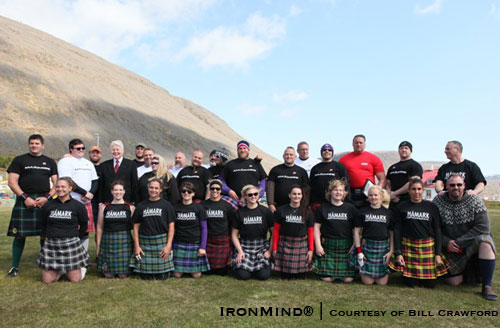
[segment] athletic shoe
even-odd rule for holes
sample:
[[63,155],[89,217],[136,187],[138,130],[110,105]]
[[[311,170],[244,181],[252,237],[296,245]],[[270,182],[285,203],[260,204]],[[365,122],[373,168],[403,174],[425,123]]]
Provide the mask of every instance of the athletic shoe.
[[19,273],[19,269],[15,267],[11,267],[6,276],[8,278],[12,278],[16,277]]
[[498,297],[494,292],[491,286],[484,286],[483,285],[481,294],[483,298],[487,299],[485,300],[495,301],[499,298]]
[[84,278],[86,274],[87,270],[87,268],[83,267],[81,269],[81,278],[80,280],[81,282]]

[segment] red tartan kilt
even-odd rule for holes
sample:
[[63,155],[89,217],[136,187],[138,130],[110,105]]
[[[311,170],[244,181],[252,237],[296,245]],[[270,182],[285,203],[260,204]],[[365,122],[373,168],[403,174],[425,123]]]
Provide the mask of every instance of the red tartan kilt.
[[206,250],[209,263],[211,269],[225,268],[227,266],[231,264],[232,250],[230,241],[230,237],[227,235],[209,235],[207,242],[207,250]]
[[95,227],[94,222],[93,211],[91,202],[89,202],[82,205],[86,206],[85,207],[87,211],[88,217],[88,224],[86,233],[87,232],[95,232]]

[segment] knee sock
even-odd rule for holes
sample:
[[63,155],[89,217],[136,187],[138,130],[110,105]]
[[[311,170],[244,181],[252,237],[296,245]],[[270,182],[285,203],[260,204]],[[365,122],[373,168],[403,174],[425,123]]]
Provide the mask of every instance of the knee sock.
[[26,238],[19,239],[15,237],[12,244],[12,267],[20,268],[19,267],[20,260],[25,246],[25,244]]
[[489,259],[479,259],[479,263],[482,281],[482,286],[492,286],[492,282],[495,266],[496,259],[487,260]]

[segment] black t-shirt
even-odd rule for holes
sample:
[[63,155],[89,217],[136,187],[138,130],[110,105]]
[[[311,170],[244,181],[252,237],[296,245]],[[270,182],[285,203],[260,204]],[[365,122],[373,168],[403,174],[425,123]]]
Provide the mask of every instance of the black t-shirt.
[[458,174],[464,179],[465,185],[466,190],[474,189],[478,183],[482,182],[486,185],[486,180],[477,164],[466,159],[464,161],[458,164],[454,164],[449,162],[441,166],[438,171],[435,181],[442,180],[446,191],[446,184],[448,179],[451,174]]
[[321,202],[325,199],[325,193],[331,180],[337,180],[344,179],[349,187],[349,179],[347,171],[344,165],[335,161],[330,162],[322,162],[315,165],[311,170],[310,176],[311,194],[311,204]]
[[204,208],[201,204],[193,203],[189,205],[184,205],[181,203],[175,204],[176,219],[175,230],[176,228],[174,239],[179,242],[188,243],[201,243],[201,221],[206,221],[207,219],[206,212]]
[[68,238],[72,237],[85,236],[88,223],[88,217],[87,212],[83,204],[71,198],[67,201],[63,203],[57,198],[48,201],[41,209],[41,222],[42,234],[50,238]]
[[137,168],[144,165],[145,164],[144,161],[140,162],[142,161],[138,161],[135,157],[135,159],[133,159],[133,162],[136,164]]
[[225,167],[220,165],[216,165],[208,168],[208,169],[212,175],[214,179],[219,179],[219,178],[221,175],[224,168]]
[[147,199],[137,205],[132,218],[132,224],[140,223],[139,234],[148,236],[168,233],[168,224],[175,221],[176,217],[174,208],[169,202],[163,199],[152,201]]
[[359,214],[358,210],[350,203],[344,203],[340,206],[336,206],[329,202],[323,202],[315,213],[315,222],[321,224],[321,236],[329,238],[346,239],[352,240],[353,236],[354,223]]
[[410,201],[401,202],[394,210],[395,222],[394,234],[395,238],[395,251],[399,252],[401,248],[401,237],[407,237],[413,239],[426,239],[431,237],[434,238],[436,254],[440,253],[442,242],[440,226],[441,220],[439,211],[436,205],[429,201],[424,200],[419,203],[414,203]]
[[304,213],[308,216],[304,220],[303,214],[299,208],[293,208],[288,204],[278,207],[274,215],[274,222],[279,223],[280,225],[280,235],[286,236],[297,237],[303,237],[307,235],[307,227],[314,227],[314,218],[311,212]]
[[[166,176],[163,180],[164,185],[162,195],[163,199],[168,200],[171,204],[175,204],[179,202],[180,198],[179,192],[177,184],[177,180],[172,176],[169,181],[166,181]],[[149,178],[150,179],[155,176],[155,172],[147,172],[142,175],[138,182],[139,194],[139,202],[149,198],[148,189]]]
[[288,195],[292,186],[297,185],[304,187],[308,187],[309,179],[307,173],[303,168],[294,164],[291,168],[283,163],[272,168],[269,174],[268,179],[269,181],[273,181],[275,183],[274,198],[276,205],[279,206],[287,204],[290,202]]
[[129,203],[119,204],[113,204],[107,203],[107,204],[104,210],[103,223],[103,231],[105,232],[126,231],[132,229],[131,218],[131,211]]
[[236,192],[239,198],[241,195],[241,191],[244,186],[249,184],[257,186],[261,180],[266,179],[267,176],[261,164],[252,159],[245,160],[237,158],[230,161],[228,163],[224,168],[221,175],[224,180],[229,188]]
[[363,229],[362,235],[364,239],[377,240],[385,240],[390,237],[389,230],[394,230],[394,220],[391,211],[386,208],[382,206],[381,208],[375,209],[370,206],[360,209],[360,213],[355,220],[354,225],[356,227],[362,227]]
[[233,223],[233,228],[238,230],[240,235],[240,239],[246,240],[265,239],[267,238],[267,233],[273,224],[273,215],[271,211],[267,208],[259,204],[258,207],[254,209],[250,209],[247,207],[243,207],[239,209],[236,213],[236,217]]
[[177,176],[178,187],[180,187],[183,182],[192,182],[195,188],[195,192],[194,199],[204,200],[206,195],[206,187],[208,184],[210,179],[212,179],[212,175],[209,170],[204,167],[200,166],[200,167],[187,166],[180,171]]
[[[410,160],[401,161],[390,166],[387,172],[387,178],[391,184],[391,191],[395,191],[399,189],[408,182],[410,177],[415,176],[422,178],[423,170],[421,165],[413,159],[408,159]],[[398,196],[402,200],[408,199],[409,197],[408,193]]]
[[[100,193],[99,187],[94,194],[94,196],[91,202],[94,203],[98,204],[100,199],[99,191]],[[97,175],[99,179],[100,179],[102,172],[101,166],[99,165],[94,165],[96,172]]]
[[206,209],[208,232],[209,235],[228,235],[230,231],[231,226],[235,216],[235,212],[232,206],[228,202],[221,200],[216,202],[209,199],[202,202],[202,206]]
[[57,174],[57,165],[54,160],[44,155],[35,156],[29,153],[15,157],[7,170],[8,173],[17,173],[19,177],[18,183],[23,192],[28,193],[48,193],[50,189],[50,177]]

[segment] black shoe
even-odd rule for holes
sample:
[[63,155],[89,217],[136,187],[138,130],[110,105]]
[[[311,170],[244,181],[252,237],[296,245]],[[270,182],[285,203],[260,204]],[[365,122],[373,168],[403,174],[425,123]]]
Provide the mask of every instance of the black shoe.
[[9,271],[6,276],[8,278],[12,278],[16,277],[19,273],[19,269],[15,267],[11,267]]
[[494,292],[491,286],[484,286],[483,285],[481,294],[484,299],[492,301],[496,301],[498,298],[496,294]]

